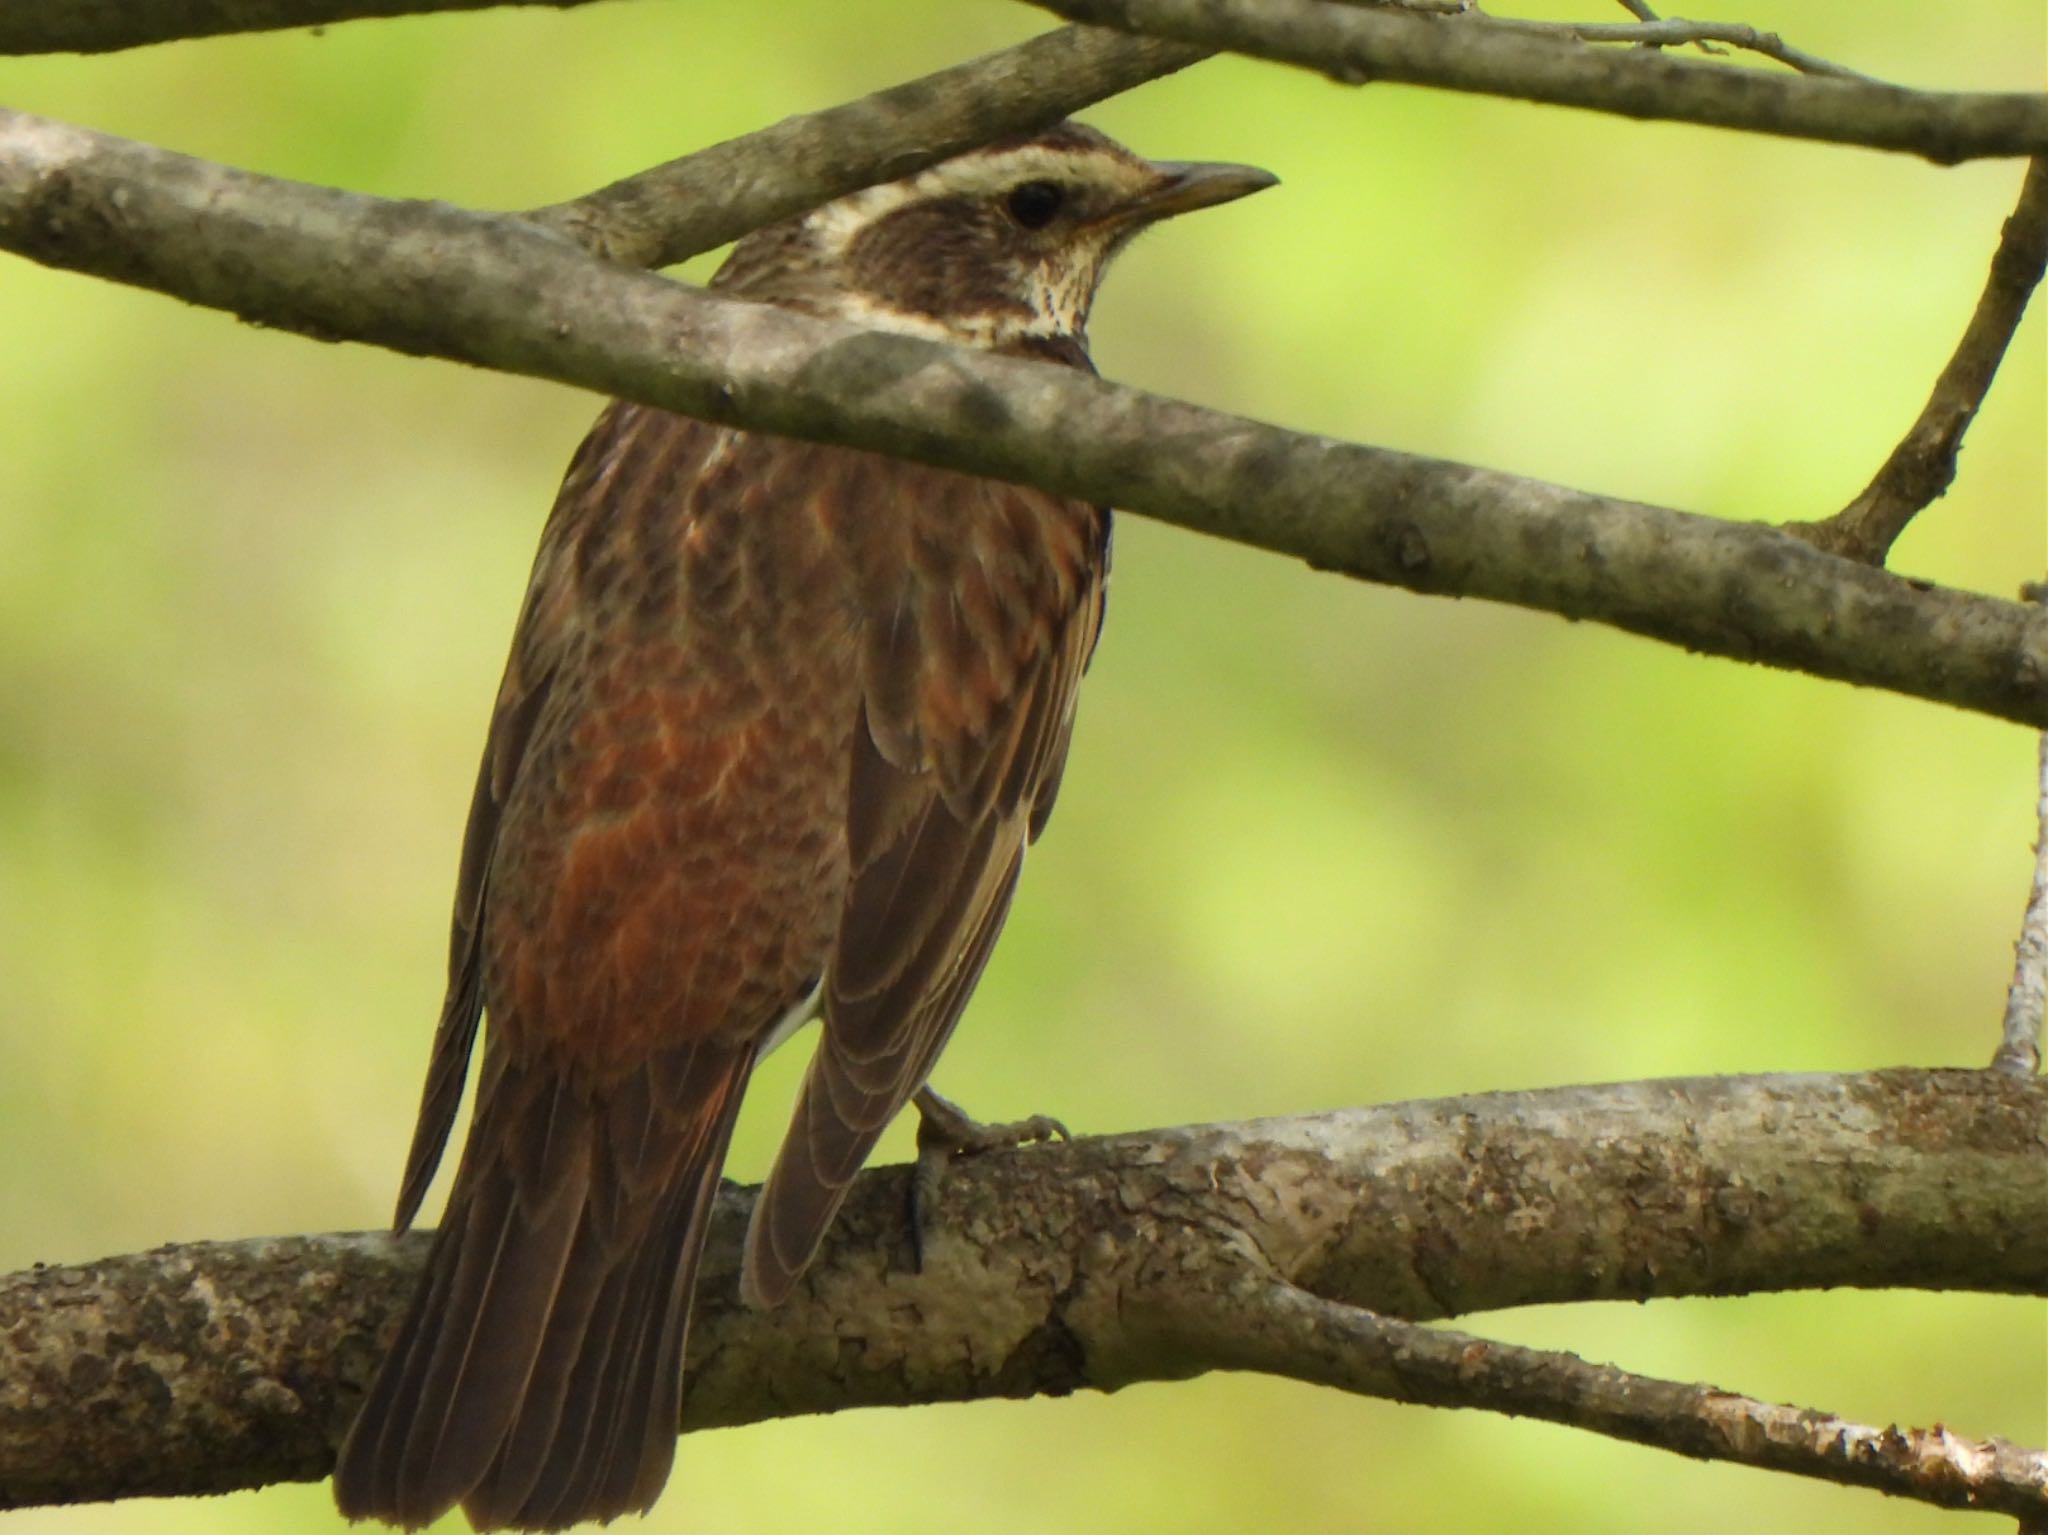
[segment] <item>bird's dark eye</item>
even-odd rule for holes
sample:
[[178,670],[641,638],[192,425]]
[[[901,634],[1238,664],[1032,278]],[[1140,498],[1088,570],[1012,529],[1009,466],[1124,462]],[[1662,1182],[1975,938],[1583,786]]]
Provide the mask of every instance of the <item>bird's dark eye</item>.
[[1039,229],[1048,225],[1059,212],[1065,200],[1065,190],[1056,183],[1041,180],[1022,183],[1010,192],[1007,199],[1008,212],[1015,222],[1027,229]]

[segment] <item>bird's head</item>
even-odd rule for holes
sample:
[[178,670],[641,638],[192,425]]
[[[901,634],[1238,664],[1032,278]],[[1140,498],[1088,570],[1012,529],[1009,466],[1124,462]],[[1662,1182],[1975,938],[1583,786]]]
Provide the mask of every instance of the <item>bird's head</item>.
[[1112,257],[1142,230],[1164,217],[1226,202],[1276,183],[1269,173],[1242,165],[1150,162],[1086,126],[1069,122],[1036,134],[1008,139],[948,160],[902,180],[876,185],[745,237],[713,282],[725,291],[888,329],[1000,350],[1040,351],[1050,344],[1083,345],[1093,294]]

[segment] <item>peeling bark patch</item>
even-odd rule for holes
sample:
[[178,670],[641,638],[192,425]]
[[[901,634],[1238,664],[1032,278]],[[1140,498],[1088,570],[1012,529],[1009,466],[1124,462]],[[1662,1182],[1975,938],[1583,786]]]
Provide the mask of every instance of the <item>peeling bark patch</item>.
[[990,1382],[995,1394],[1012,1398],[1036,1395],[1066,1396],[1090,1384],[1085,1348],[1061,1315],[1055,1315],[1030,1332],[994,1373]]

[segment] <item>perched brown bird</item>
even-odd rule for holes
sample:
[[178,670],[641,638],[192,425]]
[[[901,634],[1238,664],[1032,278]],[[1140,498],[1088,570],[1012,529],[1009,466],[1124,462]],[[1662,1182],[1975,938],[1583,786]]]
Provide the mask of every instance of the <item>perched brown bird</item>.
[[[804,444],[614,402],[575,454],[543,536],[486,744],[459,869],[447,994],[398,1205],[400,1230],[414,1217],[451,1129],[480,1014],[489,1014],[474,1120],[423,1281],[340,1456],[334,1488],[343,1513],[417,1527],[461,1503],[476,1528],[552,1529],[650,1507],[672,1466],[692,1282],[734,1118],[754,1062],[804,1022],[822,1016],[823,1034],[746,1240],[742,1293],[759,1305],[788,1295],[883,1127],[925,1084],[1000,930],[1024,852],[1050,813],[1102,607],[1110,536],[1107,509],[850,449]],[[1071,123],[854,194],[741,241],[712,284],[728,295],[1085,369],[1089,304],[1109,258],[1150,222],[1260,190],[1274,178],[1245,166],[1152,164]]]

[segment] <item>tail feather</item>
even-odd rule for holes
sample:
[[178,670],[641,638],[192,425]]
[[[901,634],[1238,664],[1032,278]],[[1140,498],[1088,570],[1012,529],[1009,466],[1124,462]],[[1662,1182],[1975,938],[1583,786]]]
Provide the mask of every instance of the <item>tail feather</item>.
[[351,1517],[377,1516],[410,1528],[428,1523],[454,1504],[487,1467],[531,1374],[539,1339],[554,1307],[575,1219],[575,1205],[556,1201],[543,1223],[529,1221],[502,1167],[484,1167],[452,1200],[428,1261],[428,1272],[345,1447],[337,1468],[335,1490],[340,1509]]
[[561,1302],[549,1319],[527,1387],[484,1475],[463,1492],[463,1503],[473,1519],[501,1525],[526,1504],[551,1455],[578,1432],[578,1423],[564,1420],[567,1404],[575,1394],[578,1368],[596,1352],[586,1344],[610,1339],[617,1329],[617,1274],[604,1271],[605,1254],[588,1242],[587,1217],[561,1288]]
[[[664,1080],[678,1090],[643,1130],[645,1095],[619,1094],[636,1122],[631,1136],[616,1135],[608,1098],[575,1092],[561,1072],[523,1071],[496,1062],[420,1289],[340,1455],[334,1487],[342,1513],[418,1527],[461,1503],[476,1528],[552,1529],[648,1508],[669,1475],[679,1423],[682,1357],[691,1291],[712,1197],[753,1053],[703,1048],[665,1065]],[[625,1145],[638,1165],[617,1165]]]
[[606,1274],[593,1306],[585,1345],[560,1373],[553,1410],[544,1419],[532,1394],[490,1473],[464,1502],[465,1510],[479,1527],[558,1528],[585,1516],[581,1509],[645,1510],[668,1478],[680,1414],[680,1367],[689,1301],[706,1223],[690,1217],[703,1203],[698,1194],[716,1188],[718,1160],[713,1159],[696,1187],[671,1190],[663,1216],[642,1241],[632,1261]]

